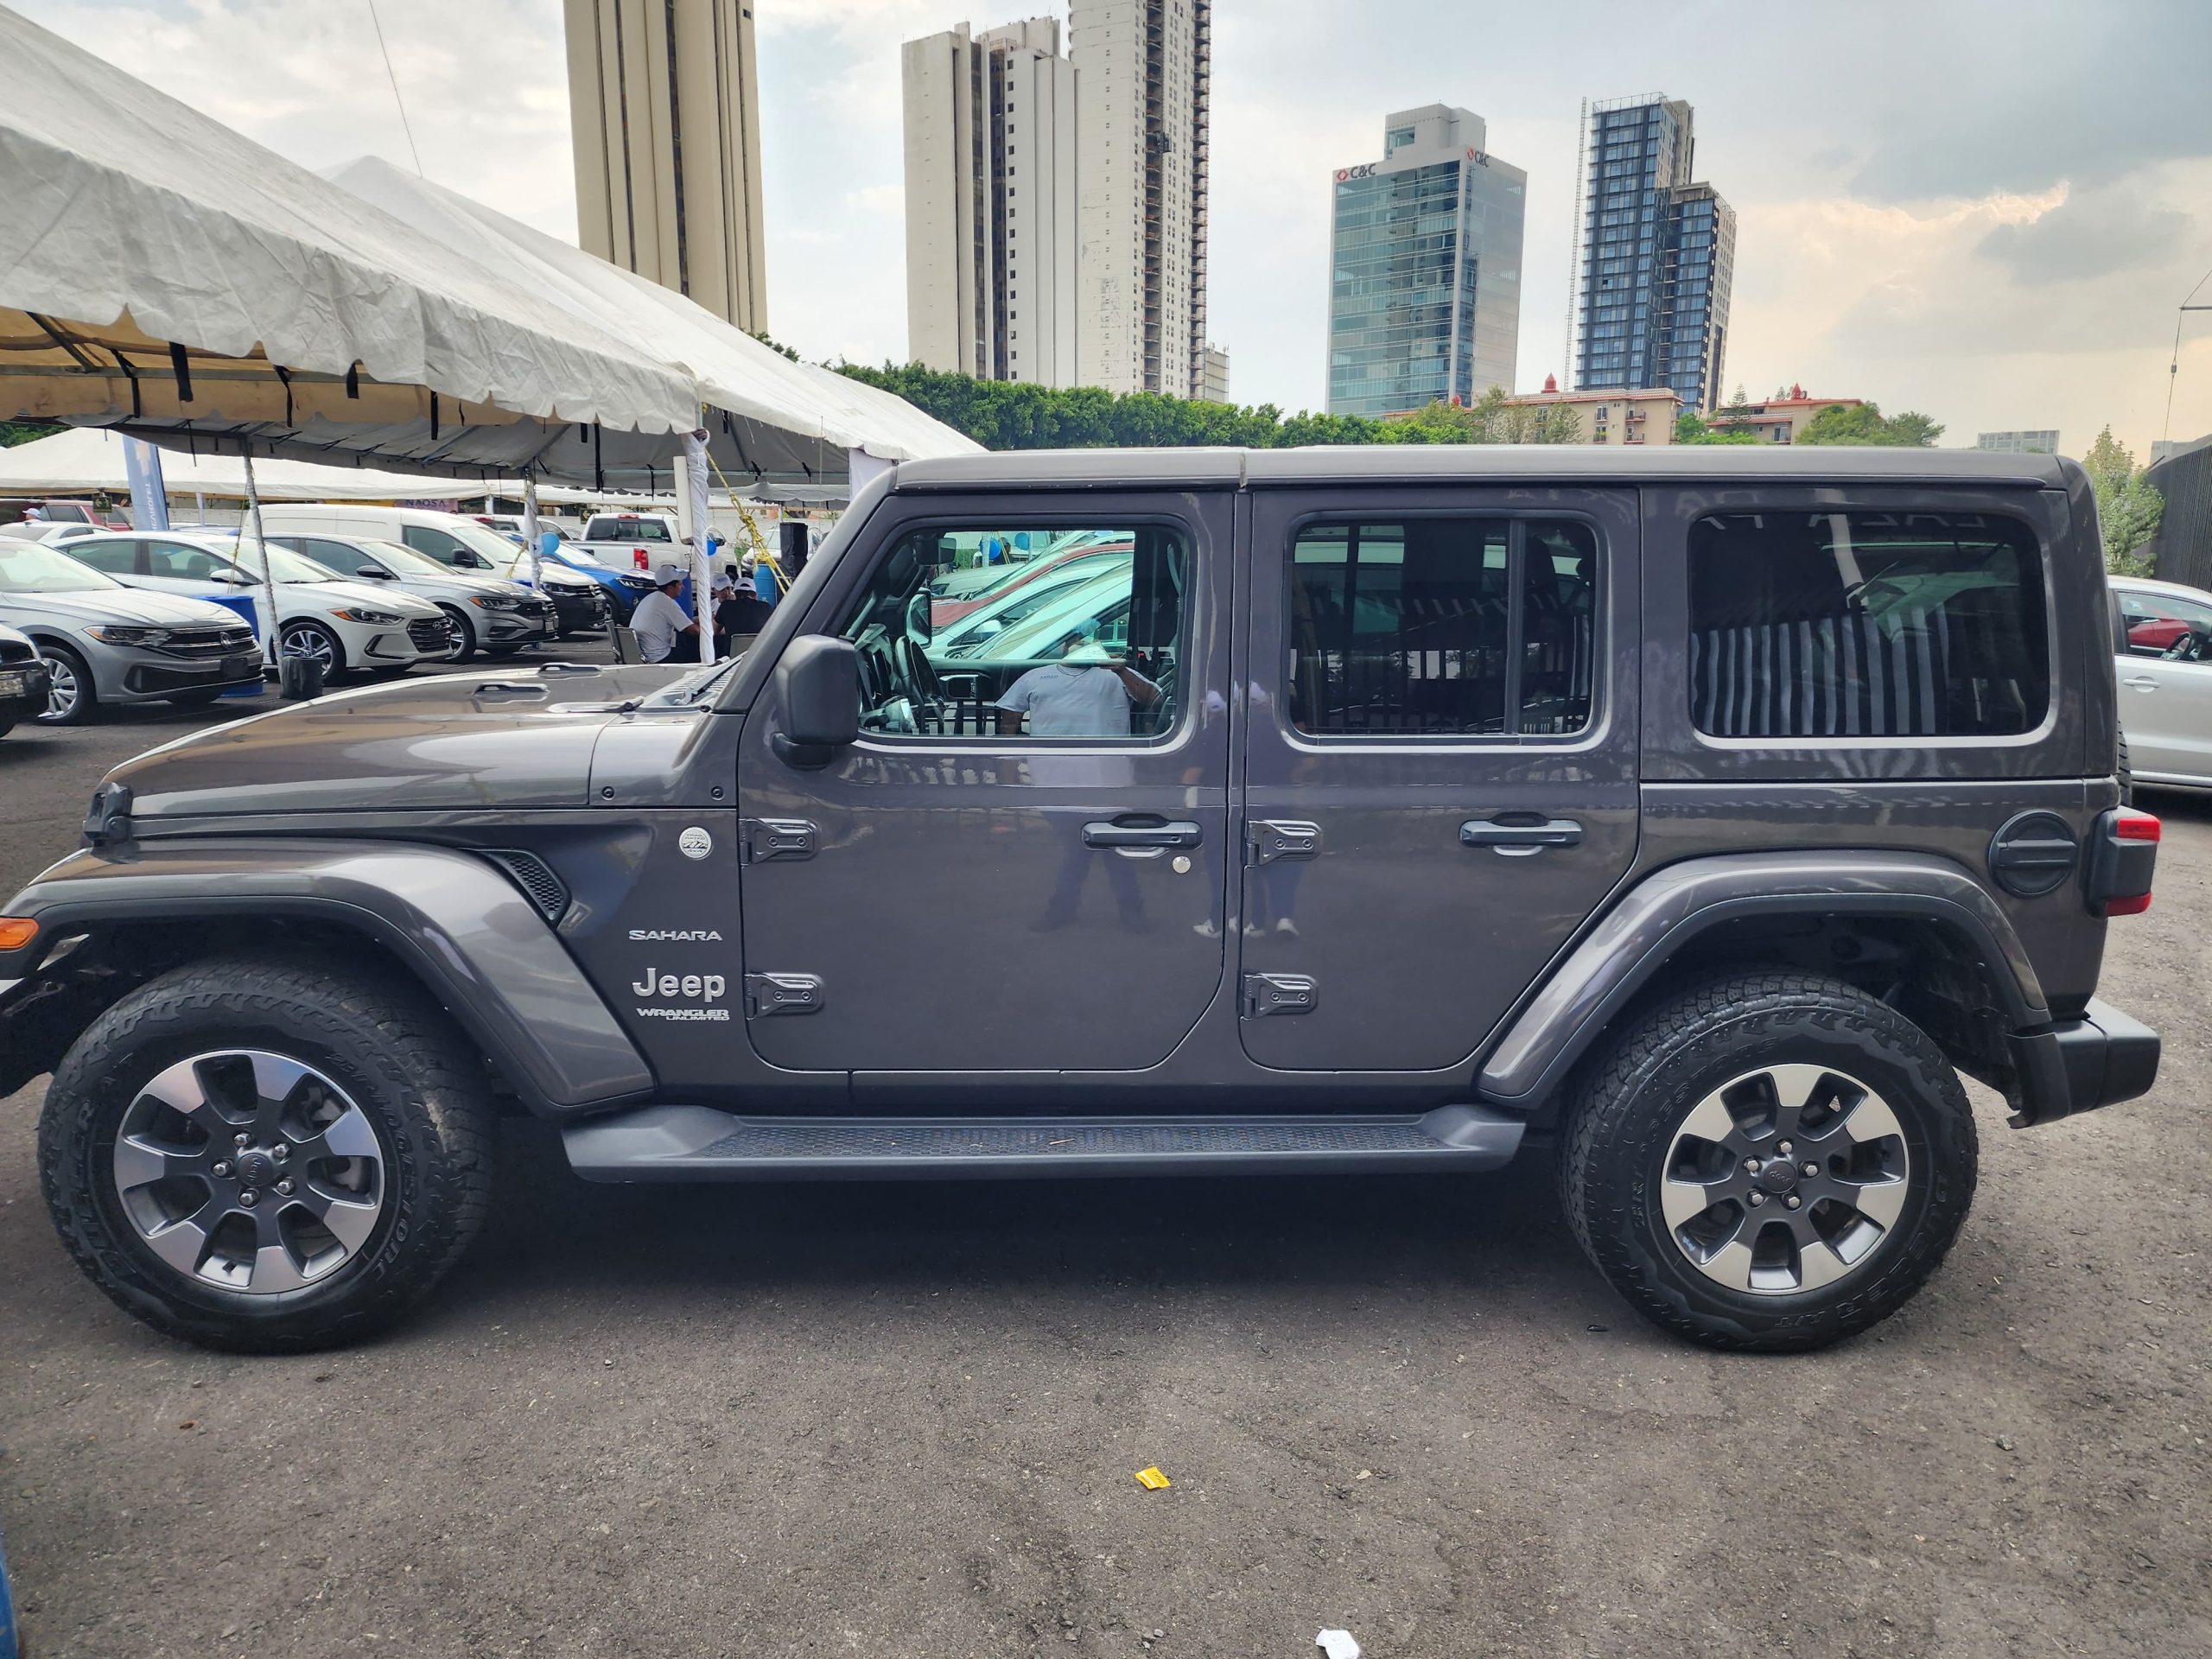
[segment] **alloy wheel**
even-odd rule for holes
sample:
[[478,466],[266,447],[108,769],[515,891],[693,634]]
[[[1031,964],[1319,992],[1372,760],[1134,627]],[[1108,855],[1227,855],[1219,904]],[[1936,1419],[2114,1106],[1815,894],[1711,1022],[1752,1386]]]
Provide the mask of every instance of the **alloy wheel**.
[[1699,1100],[1677,1128],[1665,1154],[1658,1193],[1665,1230],[1678,1250],[1706,1276],[1735,1291],[1758,1295],[1796,1294],[1831,1286],[1864,1267],[1897,1223],[1910,1194],[1913,1172],[1903,1128],[1892,1108],[1866,1084],[1827,1066],[1796,1064],[1769,1066],[1738,1077]]
[[321,627],[309,624],[296,624],[283,630],[282,646],[285,654],[304,657],[320,662],[327,675],[336,672],[338,649],[334,639]]
[[49,672],[49,685],[46,716],[50,721],[67,721],[76,711],[82,691],[73,664],[57,656],[41,658]]
[[178,1273],[208,1286],[257,1296],[294,1291],[324,1281],[357,1256],[372,1236],[385,1206],[385,1152],[370,1120],[329,1077],[295,1059],[267,1051],[235,1049],[202,1053],[169,1065],[142,1087],[123,1116],[113,1147],[112,1180],[124,1215],[149,1250]]

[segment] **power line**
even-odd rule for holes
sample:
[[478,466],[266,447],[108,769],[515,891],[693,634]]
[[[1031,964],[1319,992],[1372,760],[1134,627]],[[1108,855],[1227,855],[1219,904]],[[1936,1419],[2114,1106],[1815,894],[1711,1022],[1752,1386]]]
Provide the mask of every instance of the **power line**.
[[418,175],[426,177],[416,143],[378,15],[375,0],[365,0],[403,125]]

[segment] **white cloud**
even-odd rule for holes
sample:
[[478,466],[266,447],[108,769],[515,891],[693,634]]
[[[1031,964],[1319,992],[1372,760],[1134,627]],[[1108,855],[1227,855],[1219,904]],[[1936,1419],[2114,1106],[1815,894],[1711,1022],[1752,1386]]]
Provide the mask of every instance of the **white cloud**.
[[[1845,8],[1738,29],[1725,6],[1695,8],[1696,28],[1647,6],[1599,27],[1580,8],[1472,9],[1462,0],[1401,0],[1382,25],[1329,0],[1216,0],[1210,333],[1231,352],[1239,400],[1318,407],[1323,393],[1329,172],[1379,150],[1384,114],[1434,100],[1467,105],[1488,118],[1491,149],[1530,174],[1518,380],[1526,387],[1560,369],[1575,151],[1574,108],[1580,97],[1660,86],[1697,105],[1699,168],[1742,215],[1727,383],[1764,391],[1783,380],[1925,410],[1968,442],[1977,427],[2056,424],[2077,448],[2107,419],[2140,451],[2160,429],[2176,303],[2212,260],[2212,132],[2187,160],[2189,104],[2152,110],[2129,77],[2077,74],[2048,50],[2079,18],[2075,0],[2011,0],[2002,39],[1937,6],[1910,54],[1882,19]],[[899,43],[963,21],[982,27],[1044,10],[1065,20],[1065,0],[759,0],[761,105],[771,331],[810,357],[903,358],[905,340]],[[4,0],[113,62],[312,168],[371,152],[412,164],[363,0]],[[561,14],[557,0],[377,0],[425,169],[433,179],[565,239],[575,231]],[[2212,318],[2194,319],[2176,387],[2175,432],[2212,429]],[[2212,8],[2143,0],[2139,38],[2166,40],[2184,75]],[[2093,54],[2131,49],[2112,29],[2075,46]]]

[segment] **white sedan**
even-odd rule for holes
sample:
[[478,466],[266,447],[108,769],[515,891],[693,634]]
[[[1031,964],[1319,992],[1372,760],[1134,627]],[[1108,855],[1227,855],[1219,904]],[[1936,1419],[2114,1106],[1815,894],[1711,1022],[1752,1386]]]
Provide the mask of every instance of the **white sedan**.
[[[283,548],[271,548],[283,651],[317,658],[330,677],[350,670],[403,671],[421,661],[442,661],[449,652],[449,624],[438,605],[398,592],[341,578],[334,571]],[[219,531],[129,531],[75,537],[58,544],[58,550],[129,587],[197,598],[261,598],[263,569],[256,549]]]
[[552,642],[558,633],[556,607],[551,599],[520,588],[503,576],[461,569],[404,544],[364,536],[287,532],[270,534],[267,540],[349,578],[435,604],[446,617],[452,634],[448,660],[465,664],[480,650],[492,656],[507,656],[524,647]]

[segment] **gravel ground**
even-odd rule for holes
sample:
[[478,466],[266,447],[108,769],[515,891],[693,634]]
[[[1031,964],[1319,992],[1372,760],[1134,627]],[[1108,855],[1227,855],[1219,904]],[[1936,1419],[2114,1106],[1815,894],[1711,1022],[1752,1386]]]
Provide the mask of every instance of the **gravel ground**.
[[[1141,1655],[1295,1659],[1324,1626],[1349,1628],[1370,1656],[1700,1655],[1751,1644],[1808,1655],[2191,1655],[2212,1651],[2205,1208],[2212,1172],[2204,991],[2212,961],[2212,804],[2160,797],[2168,827],[2155,908],[2114,926],[2104,995],[2164,1031],[2166,1068],[2151,1098],[2036,1133],[2014,1133],[1983,1093],[1980,1198],[1949,1263],[1912,1306],[1866,1338],[1811,1357],[1721,1358],[1643,1328],[1574,1251],[1540,1165],[1484,1179],[607,1189],[575,1183],[543,1138],[518,1125],[493,1233],[414,1319],[374,1346],[302,1359],[227,1359],[165,1342],[114,1310],[63,1257],[37,1196],[32,1152],[40,1084],[0,1105],[0,1515],[33,1655]],[[164,716],[0,745],[0,889],[67,849],[102,767],[205,719]],[[1174,1484],[1151,1493],[1130,1475],[1156,1463]]]

